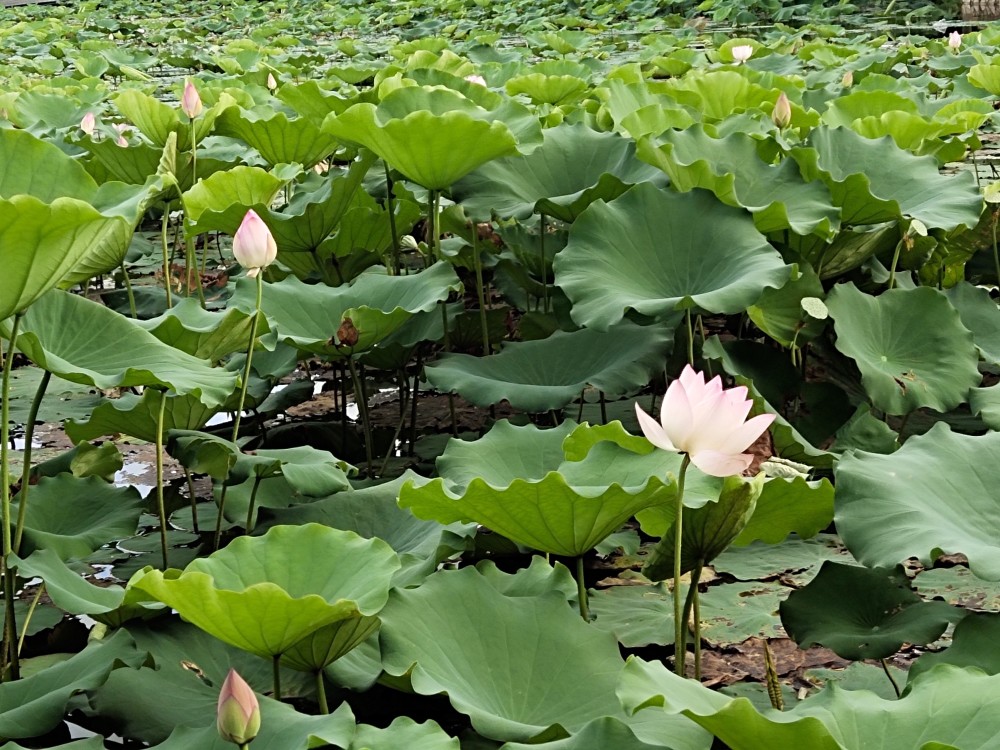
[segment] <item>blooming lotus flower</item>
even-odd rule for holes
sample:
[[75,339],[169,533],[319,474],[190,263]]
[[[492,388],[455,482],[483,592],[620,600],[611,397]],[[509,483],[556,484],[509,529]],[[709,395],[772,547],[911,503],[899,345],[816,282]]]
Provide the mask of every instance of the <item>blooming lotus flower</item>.
[[197,117],[203,110],[203,105],[199,94],[192,81],[189,78],[186,82],[181,100],[181,109],[188,118],[193,119]]
[[234,743],[242,747],[255,738],[259,732],[261,720],[258,699],[250,686],[235,670],[230,669],[220,691],[217,707],[217,728],[220,735],[225,741]]
[[663,450],[686,453],[693,464],[703,472],[712,476],[723,477],[740,474],[750,466],[753,455],[742,452],[762,435],[775,418],[772,414],[761,415],[745,420],[754,402],[747,399],[747,388],[742,386],[724,390],[719,375],[706,384],[704,375],[686,366],[679,379],[671,383],[663,400],[659,424],[636,404],[636,411],[643,434],[652,443]]
[[781,92],[771,113],[771,118],[775,125],[780,129],[786,128],[791,124],[792,112],[790,102],[786,94]]
[[487,84],[486,80],[482,76],[474,74],[470,74],[472,75],[465,76],[465,80],[471,83],[477,84],[485,87]]
[[233,245],[233,254],[241,266],[248,269],[247,277],[254,278],[259,274],[260,269],[270,265],[276,259],[277,249],[275,241],[267,226],[254,210],[250,210],[246,214],[234,236]]
[[752,45],[739,45],[732,47],[730,51],[734,62],[737,64],[741,64],[747,61],[752,56],[754,49]]
[[88,112],[82,117],[79,128],[88,136],[92,136],[95,130],[96,124],[96,120],[95,116],[92,112]]
[[961,34],[957,31],[952,31],[948,37],[948,47],[953,51],[957,51],[961,46],[962,42],[962,38]]

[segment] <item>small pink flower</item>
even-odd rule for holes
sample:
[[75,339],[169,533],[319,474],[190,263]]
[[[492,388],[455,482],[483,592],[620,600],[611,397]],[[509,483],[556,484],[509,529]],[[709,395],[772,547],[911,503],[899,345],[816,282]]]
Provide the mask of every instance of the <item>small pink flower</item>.
[[79,126],[83,133],[89,136],[92,136],[95,130],[96,124],[96,116],[91,112],[87,112],[82,118]]
[[249,209],[234,236],[233,243],[233,255],[242,267],[248,269],[247,276],[251,278],[256,277],[261,269],[273,263],[276,258],[277,250],[275,241],[268,227],[255,211]]
[[477,84],[486,87],[487,83],[484,77],[476,74],[472,74],[465,77],[465,80],[471,83]]
[[199,94],[192,81],[189,78],[186,82],[181,100],[181,109],[189,119],[195,119],[203,110],[203,105]]
[[962,44],[962,36],[957,30],[950,33],[948,39],[948,47],[953,51],[958,51]]
[[258,699],[250,686],[235,670],[230,669],[220,691],[217,706],[217,729],[223,740],[244,746],[256,737],[260,729],[261,719]]
[[736,64],[741,64],[750,59],[754,51],[753,45],[738,45],[731,48],[730,52],[732,56],[733,60]]
[[122,148],[127,148],[129,144],[124,134],[130,129],[130,126],[124,123],[118,123],[113,126],[113,128],[117,133],[116,145]]
[[742,386],[724,390],[719,375],[706,384],[704,376],[687,365],[679,378],[671,383],[663,400],[659,423],[651,417],[636,403],[636,411],[643,434],[654,445],[664,450],[688,454],[692,463],[703,472],[713,476],[724,477],[742,473],[752,463],[752,455],[742,452],[762,435],[775,418],[773,414],[764,414],[745,420],[754,403],[747,399],[747,388]]

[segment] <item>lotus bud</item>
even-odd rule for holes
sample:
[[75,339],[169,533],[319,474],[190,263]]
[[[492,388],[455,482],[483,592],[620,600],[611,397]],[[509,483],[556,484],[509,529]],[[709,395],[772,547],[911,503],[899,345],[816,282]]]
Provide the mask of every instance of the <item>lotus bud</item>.
[[850,88],[853,84],[853,73],[850,69],[844,73],[841,81],[841,85],[845,88]]
[[267,79],[267,88],[272,91],[273,91],[279,86],[273,74],[269,72]]
[[420,249],[417,240],[411,235],[404,235],[400,240],[400,246],[404,249],[412,251]]
[[732,56],[733,60],[736,64],[741,64],[750,59],[754,51],[753,45],[738,45],[731,48],[730,52]]
[[181,100],[181,109],[188,118],[193,119],[200,115],[203,110],[203,105],[199,94],[192,81],[189,78],[186,82]]
[[275,241],[267,226],[254,210],[250,210],[246,214],[234,236],[233,243],[233,255],[243,268],[248,269],[247,276],[254,279],[259,273],[260,269],[270,265],[276,259],[277,249]]
[[129,126],[123,123],[118,123],[113,126],[118,135],[116,142],[116,145],[122,148],[127,148],[129,144],[124,135]]
[[785,129],[791,124],[792,112],[790,102],[786,94],[781,92],[776,102],[771,114],[771,118],[775,125],[780,129]]
[[235,670],[230,669],[220,691],[217,707],[217,728],[220,735],[225,741],[244,746],[255,738],[259,732],[261,720],[258,699],[250,686]]
[[465,77],[465,81],[483,86],[487,86],[487,82],[481,75],[472,74]]
[[92,112],[88,112],[82,117],[80,124],[80,128],[87,136],[92,136],[95,130],[96,124],[96,120],[95,116]]
[[957,31],[952,31],[948,37],[948,46],[953,52],[957,52],[960,48],[962,43],[962,35]]

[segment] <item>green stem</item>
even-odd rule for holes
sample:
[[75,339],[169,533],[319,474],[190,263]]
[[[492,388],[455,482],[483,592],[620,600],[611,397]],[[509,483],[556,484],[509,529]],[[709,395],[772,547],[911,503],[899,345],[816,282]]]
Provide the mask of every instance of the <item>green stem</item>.
[[168,561],[167,522],[165,510],[165,503],[163,481],[163,465],[164,433],[167,393],[164,389],[161,394],[156,433],[156,494],[160,531],[163,571],[169,567]]
[[200,534],[197,507],[197,499],[192,475],[189,469],[185,466],[184,470],[189,493],[189,497],[192,514],[192,529],[194,534]]
[[891,265],[887,288],[891,290],[895,285],[895,280],[896,270],[898,262],[904,242],[901,238],[895,249]]
[[386,204],[391,237],[391,246],[393,262],[393,271],[395,275],[400,275],[400,265],[398,237],[395,219],[394,210],[393,184],[388,163],[383,160],[385,175],[387,194],[387,199]]
[[224,483],[220,492],[218,508],[218,513],[213,542],[213,550],[218,550],[220,546],[223,520],[224,518],[224,511],[228,489],[228,485]]
[[251,491],[245,527],[245,535],[250,535],[253,529],[253,519],[256,497],[262,478],[258,476],[254,479],[254,484]]
[[277,654],[272,657],[273,675],[273,695],[275,700],[280,701],[281,699],[280,661],[281,655]]
[[896,681],[892,676],[885,658],[881,658],[880,661],[882,668],[890,682],[898,700],[901,696],[901,691]]
[[547,276],[545,246],[546,222],[546,214],[540,213],[540,259],[541,267],[540,267],[543,297],[543,312],[547,314],[549,311],[549,297],[547,283]]
[[590,621],[588,597],[585,581],[583,555],[576,557],[576,573],[578,593],[578,598],[580,614],[586,623]]
[[17,525],[12,547],[12,552],[18,554],[25,524],[27,504],[30,485],[30,477],[33,435],[39,409],[51,378],[51,372],[45,369],[32,402],[24,430],[24,441],[23,464],[19,498],[19,503]]
[[483,276],[482,260],[478,248],[478,228],[473,222],[473,251],[477,290],[480,312],[480,321],[483,346],[483,355],[488,356],[491,350],[489,339],[489,334]]
[[[433,189],[430,193],[430,212],[429,220],[434,260],[442,260],[440,230],[440,193]],[[447,302],[442,300],[441,305],[444,328],[443,345],[445,352],[450,352],[450,333],[448,328],[447,307]],[[452,435],[457,437],[457,415],[455,403],[455,397],[453,393],[447,395],[448,401]]]
[[[4,562],[5,622],[2,651],[5,659],[9,666],[11,680],[15,681],[20,679],[19,657],[16,645],[17,641],[17,630],[14,606],[15,600],[13,595],[7,595],[7,591],[16,592],[16,577],[13,569],[6,567],[6,562]],[[0,674],[6,673],[4,669]]]
[[320,714],[325,715],[329,714],[329,709],[325,686],[325,679],[323,669],[316,670],[316,687],[317,697]]
[[363,383],[357,372],[353,357],[349,355],[347,361],[354,389],[356,402],[358,406],[364,433],[367,470],[368,477],[372,477],[373,459],[372,434],[369,418],[367,399]]
[[691,312],[690,308],[687,308],[685,312],[685,316],[687,336],[687,345],[688,361],[690,365],[694,366],[694,335]]
[[21,633],[17,643],[17,653],[19,657],[22,650],[24,641],[27,635],[31,619],[39,602],[41,597],[45,590],[45,584],[43,581],[39,586],[26,614]]
[[256,301],[254,311],[254,316],[251,322],[250,333],[239,398],[235,415],[232,436],[232,442],[237,444],[241,417],[244,406],[250,378],[252,363],[252,356],[256,339],[261,308],[263,289],[263,278],[259,271],[256,280],[257,284],[256,293]]
[[12,546],[10,504],[11,503],[9,465],[10,424],[9,401],[11,375],[19,328],[23,313],[16,313],[11,324],[10,344],[5,356],[2,350],[2,340],[0,340],[0,357],[3,361],[2,378],[0,382],[0,511],[2,511],[2,565],[4,572],[4,587],[3,592],[5,603],[6,621],[3,643],[10,660],[11,677],[15,680],[19,678],[19,662],[16,648],[17,632],[14,611],[14,600],[16,593],[16,582],[13,570],[8,567],[9,557],[12,551]]
[[674,529],[673,593],[675,625],[675,672],[680,676],[685,676],[685,659],[686,653],[685,646],[686,624],[683,618],[683,601],[681,597],[681,586],[683,514],[683,499],[686,474],[690,461],[689,455],[684,454],[677,481],[676,507]]
[[701,681],[701,667],[702,659],[701,636],[700,597],[700,592],[698,586],[704,564],[700,559],[692,573],[691,586],[694,593],[693,606],[695,669],[695,679]]
[[163,267],[164,283],[166,294],[166,301],[168,310],[172,307],[172,296],[170,269],[170,255],[168,251],[168,230],[169,224],[170,202],[168,201],[164,207],[161,228],[161,242],[163,257]]
[[130,312],[132,319],[137,319],[137,312],[135,298],[129,274],[124,261],[121,266],[124,285],[126,289],[129,304]]
[[1000,208],[993,212],[992,227],[992,242],[993,256],[998,285],[1000,285],[1000,252],[998,252],[997,229],[998,221],[1000,221]]

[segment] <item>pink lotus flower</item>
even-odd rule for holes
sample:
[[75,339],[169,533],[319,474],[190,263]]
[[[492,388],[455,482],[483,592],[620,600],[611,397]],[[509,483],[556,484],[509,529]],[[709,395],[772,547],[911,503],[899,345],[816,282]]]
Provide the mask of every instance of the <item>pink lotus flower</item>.
[[217,705],[217,728],[220,735],[225,741],[231,742],[243,747],[257,736],[260,728],[261,719],[258,699],[250,686],[235,670],[230,669],[221,689]]
[[127,148],[129,144],[127,139],[125,137],[125,133],[130,130],[130,126],[124,123],[119,123],[112,126],[117,133],[116,145],[122,148]]
[[962,43],[962,38],[961,34],[957,31],[953,31],[949,34],[948,41],[948,47],[953,51],[957,51],[961,47]]
[[181,109],[188,118],[193,119],[197,117],[203,110],[203,105],[199,94],[192,81],[189,78],[186,82],[181,100]]
[[465,80],[472,83],[486,87],[487,83],[484,77],[476,74],[470,74],[472,75],[465,76]]
[[732,56],[733,60],[736,64],[741,64],[747,61],[753,55],[754,49],[752,45],[738,45],[731,48],[730,52]]
[[706,474],[723,477],[740,474],[750,466],[753,456],[742,452],[766,431],[775,418],[772,414],[761,415],[745,420],[754,402],[747,399],[747,388],[742,386],[724,390],[719,376],[706,383],[703,375],[686,366],[679,379],[670,384],[663,401],[659,424],[636,404],[636,411],[643,434],[652,443],[663,450],[686,453],[693,464]]
[[259,273],[260,269],[270,265],[276,259],[277,249],[275,241],[268,227],[255,211],[249,210],[242,221],[240,226],[234,236],[233,245],[233,254],[242,267],[249,269],[247,276],[254,279]]
[[79,128],[87,135],[90,136],[94,133],[96,125],[96,119],[94,113],[88,111],[81,120]]

